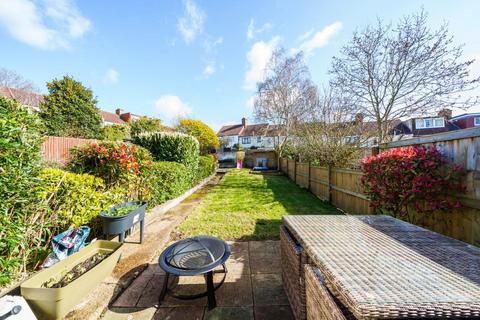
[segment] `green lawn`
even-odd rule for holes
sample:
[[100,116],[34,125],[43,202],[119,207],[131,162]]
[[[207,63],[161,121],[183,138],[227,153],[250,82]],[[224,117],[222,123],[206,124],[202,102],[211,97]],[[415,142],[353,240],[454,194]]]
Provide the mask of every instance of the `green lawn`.
[[211,235],[227,240],[254,240],[277,239],[282,216],[289,214],[340,214],[335,208],[321,201],[312,194],[296,185],[284,176],[264,175],[249,174],[249,170],[235,170],[227,173],[217,186],[212,188],[203,200],[201,204],[176,230],[182,238],[197,235]]

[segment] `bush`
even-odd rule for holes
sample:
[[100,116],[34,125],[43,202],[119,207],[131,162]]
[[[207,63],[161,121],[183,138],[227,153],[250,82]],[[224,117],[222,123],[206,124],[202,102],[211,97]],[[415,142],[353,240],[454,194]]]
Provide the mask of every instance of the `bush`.
[[13,278],[26,271],[34,261],[40,249],[48,236],[45,225],[42,207],[38,202],[38,196],[41,186],[41,181],[38,177],[40,170],[40,148],[43,141],[40,134],[42,127],[39,118],[15,101],[0,97],[0,190],[1,197],[0,206],[0,285],[7,283]]
[[408,215],[408,211],[411,206],[418,212],[432,212],[436,210],[446,210],[462,206],[459,202],[450,197],[456,193],[460,193],[466,191],[460,182],[465,174],[463,169],[455,165],[450,165],[435,147],[428,148],[421,146],[412,146],[404,148],[393,149],[383,152],[378,155],[365,158],[362,162],[362,169],[364,173],[362,180],[365,190],[371,201],[372,206],[394,216],[403,216]]
[[151,207],[165,202],[180,195],[190,188],[191,183],[188,171],[184,165],[176,162],[154,162],[147,174],[146,179],[149,191],[149,204]]
[[111,187],[121,185],[127,189],[130,197],[135,198],[140,198],[144,196],[146,191],[141,189],[142,184],[141,177],[141,173],[147,170],[151,162],[151,157],[148,151],[138,146],[124,143],[104,142],[93,143],[72,149],[71,154],[71,159],[67,167],[73,172],[78,173],[87,173],[103,179],[107,187]]
[[199,163],[196,178],[196,182],[199,182],[204,179],[208,177],[214,173],[216,168],[216,164],[215,157],[212,155],[209,155],[205,156],[200,156],[199,159]]
[[158,132],[152,133],[141,134],[133,138],[133,142],[149,150],[156,161],[164,161],[177,162],[185,165],[189,172],[190,182],[193,182],[194,174],[196,171],[198,166],[199,150],[199,142],[192,136],[180,133]]
[[130,127],[127,125],[120,124],[118,125],[108,125],[102,128],[103,132],[102,136],[104,140],[115,141],[122,141],[126,139],[130,138]]
[[132,136],[136,136],[142,133],[155,132],[162,131],[163,127],[160,119],[145,117],[145,116],[132,121],[129,123],[131,134]]
[[102,210],[106,210],[112,205],[124,202],[126,195],[126,190],[119,186],[109,189],[107,187],[102,179],[88,174],[77,174],[57,169],[44,169],[41,174],[41,178],[45,181],[45,185],[42,197],[48,205],[49,216],[55,217],[55,223],[50,230],[54,235],[71,227],[76,227],[84,225],[89,225],[92,229],[92,236],[100,235],[100,226],[98,222],[98,216]]
[[207,125],[201,121],[197,120],[189,119],[180,120],[177,129],[181,132],[194,136],[198,140],[200,147],[200,152],[203,156],[210,153],[220,146],[220,142],[217,136],[213,130]]
[[102,133],[101,118],[97,105],[97,101],[92,91],[84,86],[81,82],[75,80],[71,77],[65,76],[61,79],[55,79],[46,84],[50,94],[45,96],[45,100],[40,107],[40,116],[44,121],[46,131],[48,135],[88,138],[100,138]]

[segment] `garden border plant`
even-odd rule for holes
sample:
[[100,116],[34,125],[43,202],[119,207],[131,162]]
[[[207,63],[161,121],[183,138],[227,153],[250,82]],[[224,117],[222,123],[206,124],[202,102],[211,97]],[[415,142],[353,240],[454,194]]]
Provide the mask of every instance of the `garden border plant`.
[[377,155],[366,157],[362,162],[362,170],[364,174],[362,178],[362,183],[373,207],[379,212],[405,218],[412,221],[410,214],[414,212],[423,213],[431,213],[438,210],[445,211],[462,207],[461,203],[451,195],[465,193],[465,187],[461,184],[466,171],[458,165],[450,164],[436,147],[410,146],[385,151]]

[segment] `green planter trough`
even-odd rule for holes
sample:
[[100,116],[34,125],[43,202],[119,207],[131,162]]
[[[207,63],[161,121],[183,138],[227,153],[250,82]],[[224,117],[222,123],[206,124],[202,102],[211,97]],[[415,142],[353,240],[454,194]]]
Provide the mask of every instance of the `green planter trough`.
[[[21,284],[21,295],[25,298],[37,317],[40,319],[61,319],[76,305],[111,273],[120,257],[122,243],[102,240],[97,240],[79,251],[47,269],[42,270]],[[67,272],[80,263],[97,253],[107,253],[111,254],[98,264],[75,280],[64,287],[58,288],[47,288],[41,286],[52,278],[59,279]]]
[[[103,222],[103,233],[106,239],[111,235],[119,235],[119,241],[124,243],[125,237],[125,233],[130,229],[136,224],[139,223],[140,225],[140,243],[143,243],[144,235],[144,222],[145,214],[147,203],[143,201],[131,201],[133,202],[128,202],[112,207],[108,212],[106,211],[101,212],[100,216]],[[140,206],[125,215],[119,216],[111,215],[116,210],[120,208],[127,208],[134,206]]]

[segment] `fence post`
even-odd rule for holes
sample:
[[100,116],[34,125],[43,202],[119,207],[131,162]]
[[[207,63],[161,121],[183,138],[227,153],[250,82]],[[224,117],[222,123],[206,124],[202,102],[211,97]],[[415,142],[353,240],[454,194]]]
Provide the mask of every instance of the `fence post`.
[[332,184],[331,182],[332,170],[331,166],[329,166],[327,167],[328,171],[328,203],[331,203],[332,201]]
[[308,178],[307,183],[307,190],[310,190],[311,188],[311,183],[310,179],[311,175],[311,164],[309,160],[308,165],[308,175],[307,180]]
[[293,176],[294,174],[294,181],[296,185],[297,182],[297,175],[296,177],[297,171],[297,162],[295,158],[294,160],[294,171]]

